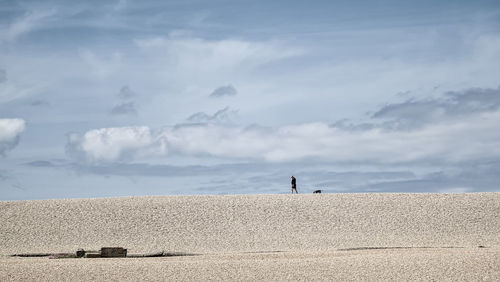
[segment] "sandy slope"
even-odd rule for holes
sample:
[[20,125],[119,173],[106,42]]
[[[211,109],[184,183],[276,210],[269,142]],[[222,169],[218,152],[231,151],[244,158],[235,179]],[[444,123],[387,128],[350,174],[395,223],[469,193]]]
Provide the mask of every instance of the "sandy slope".
[[[265,280],[308,279],[375,279],[454,278],[495,280],[500,274],[500,193],[478,193],[474,194],[362,194],[272,195],[144,197],[98,199],[82,199],[0,202],[0,255],[28,252],[71,252],[78,248],[97,249],[103,246],[123,246],[133,253],[167,250],[203,254],[195,257],[179,257],[148,259],[75,259],[64,260],[4,258],[0,260],[0,280],[13,280],[33,277],[61,280],[70,272],[77,277],[86,273],[100,273],[109,279],[163,279],[174,276],[187,280],[228,279],[252,280],[259,277]],[[361,247],[389,247],[389,249],[342,250]]]

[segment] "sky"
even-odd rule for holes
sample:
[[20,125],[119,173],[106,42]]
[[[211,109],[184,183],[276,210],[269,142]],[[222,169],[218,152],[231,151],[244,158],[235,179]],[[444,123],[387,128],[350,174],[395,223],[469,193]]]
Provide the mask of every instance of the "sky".
[[249,194],[290,193],[290,175],[296,176],[299,193],[308,193],[320,189],[327,193],[420,192],[454,193],[500,191],[500,1],[225,1],[21,1],[0,0],[0,200],[23,200],[57,198],[84,198],[145,195]]

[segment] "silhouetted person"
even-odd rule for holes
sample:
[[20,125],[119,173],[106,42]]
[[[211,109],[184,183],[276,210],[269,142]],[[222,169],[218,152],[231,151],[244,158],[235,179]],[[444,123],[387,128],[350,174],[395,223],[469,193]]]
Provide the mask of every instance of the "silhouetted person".
[[298,194],[298,192],[296,186],[296,178],[293,176],[291,176],[291,191],[293,195],[293,193],[294,189],[297,194]]

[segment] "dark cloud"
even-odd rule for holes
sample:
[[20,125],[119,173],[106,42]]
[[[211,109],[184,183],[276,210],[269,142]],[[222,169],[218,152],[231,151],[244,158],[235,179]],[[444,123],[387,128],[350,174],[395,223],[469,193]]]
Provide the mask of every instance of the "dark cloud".
[[401,91],[397,93],[397,96],[404,97],[409,97],[411,95],[412,91],[408,90],[406,91]]
[[442,172],[437,172],[418,177],[410,171],[382,171],[360,172],[355,171],[345,172],[307,170],[303,171],[297,171],[297,166],[290,166],[264,165],[257,163],[253,164],[235,164],[207,166],[184,166],[133,164],[118,164],[106,166],[84,166],[76,165],[72,168],[82,173],[86,173],[107,176],[116,175],[126,177],[134,176],[175,177],[185,177],[200,182],[197,192],[212,193],[257,193],[273,193],[288,192],[290,174],[297,175],[299,190],[304,193],[309,193],[319,188],[327,193],[343,192],[347,193],[382,192],[474,192],[495,191],[500,180],[500,166],[490,171],[483,170],[472,173],[465,169],[461,172],[452,176]]
[[315,190],[319,189],[328,192],[366,192],[370,189],[370,185],[374,183],[379,183],[388,181],[409,180],[416,179],[416,175],[410,171],[348,171],[344,172],[328,171],[306,171],[297,173],[303,176],[304,181],[310,183],[309,190]]
[[39,106],[49,106],[49,102],[45,100],[39,99],[41,100],[35,100],[33,101],[28,105],[36,107]]
[[410,100],[403,103],[395,104],[390,104],[385,106],[373,115],[373,118],[392,118],[406,120],[420,120],[430,118],[432,114],[438,111],[443,108],[443,104],[438,101],[414,101]]
[[210,95],[210,97],[214,97],[233,96],[237,95],[237,91],[232,85],[228,85],[226,86],[222,86],[215,89]]
[[348,131],[361,131],[370,130],[377,127],[378,126],[372,123],[354,123],[347,119],[343,119],[332,124],[329,126],[333,127]]
[[436,172],[428,174],[416,179],[392,181],[385,181],[377,183],[373,183],[362,187],[357,187],[358,191],[400,192],[441,192],[445,193],[462,192],[481,192],[498,191],[498,184],[500,181],[500,164],[495,164],[487,168],[475,166],[462,167],[458,173],[454,173]]
[[137,115],[137,111],[136,106],[134,102],[123,102],[113,107],[110,113],[113,115]]
[[488,89],[474,88],[459,92],[446,92],[443,97],[434,99],[420,100],[412,99],[402,103],[393,104],[389,104],[383,107],[372,116],[372,118],[392,120],[392,125],[398,127],[412,127],[421,125],[436,121],[441,121],[482,112],[495,111],[499,109],[500,105],[500,87],[495,89]]
[[443,168],[425,174],[417,173],[419,167],[408,168],[404,170],[391,169],[381,170],[376,169],[365,171],[337,171],[326,164],[320,165],[306,162],[300,163],[276,164],[256,162],[246,163],[235,163],[212,165],[189,165],[183,166],[140,163],[84,164],[63,160],[34,160],[23,165],[33,168],[41,168],[62,169],[75,172],[79,175],[98,175],[106,177],[118,176],[127,178],[134,177],[158,177],[168,179],[183,179],[181,183],[190,183],[188,190],[181,189],[176,192],[195,191],[208,194],[221,193],[288,193],[290,175],[297,176],[299,192],[309,193],[319,188],[327,193],[338,193],[395,192],[399,193],[420,192],[480,192],[497,191],[500,180],[500,162],[482,163]]
[[120,90],[118,94],[118,96],[122,101],[117,104],[111,109],[110,114],[113,115],[137,115],[137,107],[135,102],[133,98],[136,96],[136,93],[133,91],[127,86],[123,86]]
[[448,113],[459,114],[474,112],[494,111],[499,109],[500,105],[500,86],[496,89],[485,89],[477,88],[469,89],[465,91],[461,92],[447,92],[446,95],[447,98],[446,101],[448,105],[447,109]]
[[[370,120],[363,122],[357,122],[345,119],[335,122],[329,126],[344,130],[351,131],[364,131],[376,128],[390,130],[404,130],[413,129],[433,123],[454,120],[480,113],[496,111],[500,108],[500,87],[495,89],[472,88],[463,91],[449,92],[444,93],[441,97],[431,99],[419,100],[413,98],[401,103],[387,104],[370,116]],[[412,93],[408,91],[404,93]]]
[[409,171],[402,171],[340,172],[309,169],[304,169],[308,164],[290,164],[286,165],[255,163],[248,163],[244,164],[229,164],[206,166],[183,166],[136,164],[115,164],[103,166],[84,166],[74,163],[71,168],[80,172],[108,176],[114,175],[127,177],[131,176],[176,177],[186,177],[199,182],[199,192],[226,193],[233,191],[240,193],[269,193],[288,192],[289,179],[292,174],[297,176],[300,189],[304,194],[320,188],[326,192],[365,192],[375,189],[375,184],[379,183],[416,180],[415,174]]
[[338,172],[312,168],[307,168],[311,165],[306,163],[284,164],[246,163],[237,163],[213,165],[190,165],[186,166],[164,165],[155,165],[143,163],[120,163],[91,165],[69,162],[37,160],[23,164],[35,168],[45,168],[64,169],[83,174],[99,175],[107,177],[115,176],[128,177],[147,177],[180,178],[189,179],[196,188],[190,188],[201,193],[275,193],[288,192],[289,179],[292,174],[297,176],[300,192],[307,193],[320,188],[326,192],[361,192],[371,188],[365,185],[391,180],[392,181],[412,179],[416,178],[414,174],[408,171],[360,172]]
[[221,122],[223,123],[232,121],[235,116],[237,115],[238,111],[234,110],[230,110],[229,106],[224,108],[220,110],[219,110],[212,115],[207,114],[203,112],[199,112],[194,114],[187,118],[188,122],[201,123],[216,123]]
[[133,98],[137,94],[129,88],[129,86],[123,86],[120,90],[118,94],[118,96],[120,99],[124,99],[124,100]]
[[4,69],[0,69],[0,83],[6,82],[7,80],[7,73]]
[[33,161],[25,163],[24,165],[32,167],[56,167],[56,165],[49,161],[41,160],[35,160],[37,161]]
[[[498,184],[500,181],[500,163],[490,163],[488,164],[465,165],[458,167],[448,167],[447,170],[433,172],[421,175],[418,175],[410,171],[384,171],[362,172],[355,171],[347,172],[299,172],[304,180],[310,183],[314,183],[312,187],[323,190],[326,192],[354,192],[358,193],[371,192],[378,192],[417,193],[421,192],[432,193],[441,192],[445,193],[462,192],[479,192],[498,191]],[[319,181],[311,181],[313,179]]]

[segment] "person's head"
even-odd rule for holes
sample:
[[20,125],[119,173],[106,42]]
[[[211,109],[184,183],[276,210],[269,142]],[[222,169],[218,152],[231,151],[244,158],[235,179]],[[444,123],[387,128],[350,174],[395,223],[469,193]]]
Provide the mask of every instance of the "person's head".
[[294,177],[295,176],[291,176],[292,180]]

